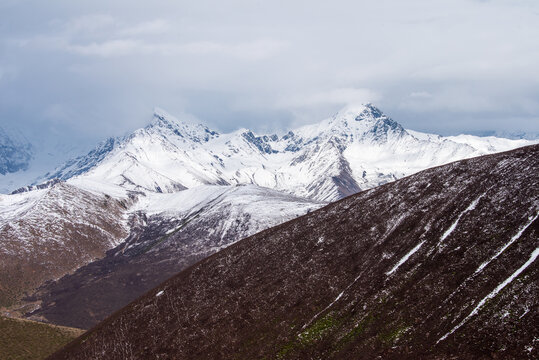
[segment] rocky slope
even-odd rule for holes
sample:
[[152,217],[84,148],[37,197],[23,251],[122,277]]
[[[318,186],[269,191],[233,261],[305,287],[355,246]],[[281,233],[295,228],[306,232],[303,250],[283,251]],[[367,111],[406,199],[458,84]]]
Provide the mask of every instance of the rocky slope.
[[204,186],[171,194],[146,194],[132,209],[134,226],[129,237],[121,244],[107,253],[105,257],[80,268],[75,273],[45,284],[28,301],[42,303],[38,310],[31,312],[31,317],[59,324],[84,328],[89,328],[168,278],[196,262],[237,241],[255,233],[299,216],[323,205],[268,189],[250,185],[245,186]]
[[539,354],[537,341],[539,268],[536,260],[539,253],[539,145],[462,161],[428,170],[347,198],[307,215],[262,232],[241,241],[187,269],[109,318],[49,359],[134,359],[157,358],[192,359],[316,359],[371,358],[397,359],[536,358]]
[[86,155],[73,160],[43,177],[43,181],[58,178],[65,180],[74,178],[117,185],[136,191],[173,192],[202,185],[222,185],[253,184],[321,201],[332,201],[430,167],[469,157],[505,150],[532,143],[526,140],[513,140],[490,137],[461,136],[448,138],[406,130],[372,104],[346,108],[329,119],[291,131],[284,135],[258,135],[244,128],[228,134],[220,134],[202,125],[179,120],[161,110],[156,110],[152,123],[126,137],[107,140]]
[[46,280],[57,278],[104,255],[106,251],[118,245],[129,233],[129,226],[125,214],[128,203],[124,200],[117,200],[103,194],[96,194],[62,182],[56,182],[49,187],[11,195],[0,195],[0,306],[8,306],[19,300],[24,293],[32,290]]

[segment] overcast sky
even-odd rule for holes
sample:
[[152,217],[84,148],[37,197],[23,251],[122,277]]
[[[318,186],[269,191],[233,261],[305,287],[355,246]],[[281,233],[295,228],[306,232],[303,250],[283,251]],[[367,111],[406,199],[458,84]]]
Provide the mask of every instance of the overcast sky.
[[221,132],[246,126],[260,132],[284,129],[326,118],[346,104],[371,101],[407,128],[444,134],[485,131],[539,132],[539,0],[477,1],[472,0],[280,1],[233,0],[221,1],[192,1],[0,0],[0,125],[21,128],[26,133],[55,134],[92,141],[111,135],[119,135],[148,123],[155,105],[176,115],[191,114]]

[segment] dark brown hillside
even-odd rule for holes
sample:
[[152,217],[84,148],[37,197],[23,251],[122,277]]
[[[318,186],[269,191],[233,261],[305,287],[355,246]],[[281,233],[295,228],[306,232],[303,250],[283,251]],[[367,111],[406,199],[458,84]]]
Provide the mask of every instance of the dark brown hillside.
[[21,298],[47,280],[60,277],[96,259],[104,256],[106,251],[114,247],[128,235],[128,224],[123,218],[126,209],[126,203],[109,197],[88,192],[62,182],[56,182],[52,187],[32,192],[6,196],[0,200],[19,202],[18,206],[4,205],[5,212],[0,212],[0,307],[17,304]]
[[315,212],[247,238],[187,269],[115,314],[49,359],[299,359],[448,359],[535,358],[539,357],[538,268],[536,258],[539,254],[539,145],[504,153],[466,160],[427,170],[395,182],[350,197]]

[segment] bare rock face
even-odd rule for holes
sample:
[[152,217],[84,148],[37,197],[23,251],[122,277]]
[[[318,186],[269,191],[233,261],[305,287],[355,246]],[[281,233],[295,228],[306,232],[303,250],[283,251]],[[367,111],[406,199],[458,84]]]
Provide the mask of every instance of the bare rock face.
[[47,188],[0,197],[1,208],[0,217],[0,306],[9,306],[18,301],[25,292],[29,292],[47,280],[57,278],[104,255],[106,251],[118,245],[128,234],[128,224],[123,215],[127,204],[103,195],[97,195],[62,182],[58,182]]
[[539,222],[539,149],[538,145],[498,154],[465,160],[425,171],[347,198],[304,216],[249,237],[205,259],[177,275],[113,315],[50,359],[348,359],[447,359],[508,358],[538,358]]

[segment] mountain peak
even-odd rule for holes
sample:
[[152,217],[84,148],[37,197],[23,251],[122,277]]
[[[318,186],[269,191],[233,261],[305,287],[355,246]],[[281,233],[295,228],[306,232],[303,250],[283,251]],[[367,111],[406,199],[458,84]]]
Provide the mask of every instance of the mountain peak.
[[387,140],[387,133],[392,132],[398,136],[402,135],[406,130],[398,123],[382,112],[381,110],[371,103],[366,103],[359,105],[349,105],[340,110],[333,118],[333,124],[339,127],[345,126],[344,127],[364,136],[368,134],[372,135],[378,140]]
[[366,104],[354,105],[349,105],[341,109],[335,116],[336,119],[342,118],[342,119],[359,121],[366,120],[375,120],[383,118],[388,118],[382,111],[371,103],[364,103]]
[[[100,358],[123,359],[127,351],[148,358],[157,356],[182,359],[322,358],[327,359],[365,358],[411,359],[422,358],[478,358],[491,353],[503,358],[534,358],[537,329],[536,282],[537,234],[534,196],[539,190],[535,175],[539,170],[539,145],[495,155],[471,159],[427,170],[367,192],[362,192],[281,225],[246,238],[201,261],[150,291],[53,355],[50,359],[86,359],[93,354],[104,355]],[[81,284],[97,284],[96,278],[88,277],[86,282],[68,283],[56,289],[70,289]],[[182,244],[179,238],[183,228],[162,243]],[[103,286],[78,297],[82,299],[103,292]],[[143,266],[158,269],[144,263],[130,263],[135,270]],[[518,244],[499,256],[511,243],[518,239]],[[171,333],[175,339],[189,338],[188,342],[171,340]],[[113,290],[125,280],[108,286]],[[217,221],[207,222],[218,229]],[[189,244],[197,242],[186,236]],[[53,308],[48,314],[59,312]]]
[[196,142],[206,142],[211,138],[219,135],[218,133],[201,124],[196,122],[187,116],[183,117],[181,120],[171,115],[163,109],[156,107],[154,110],[153,120],[145,129],[166,129],[173,133],[179,137],[192,140]]
[[153,113],[153,118],[150,126],[161,126],[167,127],[177,125],[175,126],[184,125],[196,126],[199,125],[190,120],[181,119],[181,120],[172,115],[163,109],[155,106]]

